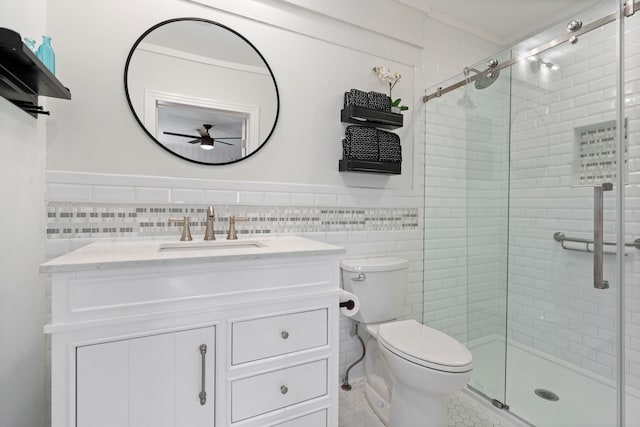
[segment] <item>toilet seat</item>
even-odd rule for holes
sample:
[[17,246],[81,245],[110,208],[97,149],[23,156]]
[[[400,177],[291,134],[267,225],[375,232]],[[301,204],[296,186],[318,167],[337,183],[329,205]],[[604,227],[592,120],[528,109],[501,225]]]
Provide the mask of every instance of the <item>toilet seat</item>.
[[378,343],[396,355],[419,365],[435,370],[454,373],[467,372],[472,369],[472,356],[470,351],[462,344],[453,338],[437,330],[421,324],[413,320],[406,320],[379,324],[377,336]]

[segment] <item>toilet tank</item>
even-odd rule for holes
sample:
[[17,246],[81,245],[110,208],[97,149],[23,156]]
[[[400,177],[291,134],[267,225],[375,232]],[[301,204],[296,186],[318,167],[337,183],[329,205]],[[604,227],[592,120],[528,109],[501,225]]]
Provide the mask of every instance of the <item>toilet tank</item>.
[[343,286],[346,291],[351,292],[357,296],[360,302],[360,308],[358,313],[351,318],[364,323],[373,323],[386,321],[397,318],[400,314],[407,287],[408,277],[408,261],[404,259],[391,257],[344,260],[341,263]]

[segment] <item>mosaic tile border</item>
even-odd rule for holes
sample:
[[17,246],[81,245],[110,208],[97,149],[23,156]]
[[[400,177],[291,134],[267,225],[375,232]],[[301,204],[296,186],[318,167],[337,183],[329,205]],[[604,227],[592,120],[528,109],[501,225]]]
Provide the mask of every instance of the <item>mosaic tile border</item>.
[[[192,234],[204,234],[207,205],[193,204],[146,204],[136,203],[116,204],[77,202],[50,202],[47,206],[47,226],[46,233],[48,239],[99,238],[159,236],[179,234],[180,225],[169,224],[169,218],[190,216],[190,226]],[[248,221],[236,223],[238,234],[270,234],[316,232],[361,231],[406,231],[418,229],[419,216],[418,208],[368,208],[268,206],[215,205],[216,217],[214,223],[215,234],[227,233],[229,216],[246,217]]]

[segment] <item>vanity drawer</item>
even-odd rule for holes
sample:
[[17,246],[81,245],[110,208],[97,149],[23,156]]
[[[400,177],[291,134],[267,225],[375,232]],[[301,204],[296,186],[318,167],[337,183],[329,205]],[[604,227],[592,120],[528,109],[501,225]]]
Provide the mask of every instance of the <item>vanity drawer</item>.
[[321,411],[316,412],[282,423],[271,426],[273,427],[327,427],[327,413],[326,409]]
[[278,409],[322,396],[327,394],[327,359],[307,363],[238,380],[231,382],[231,414],[232,422],[237,422]]
[[327,328],[328,318],[327,309],[316,310],[235,322],[232,325],[232,365],[235,365],[302,350],[327,345]]

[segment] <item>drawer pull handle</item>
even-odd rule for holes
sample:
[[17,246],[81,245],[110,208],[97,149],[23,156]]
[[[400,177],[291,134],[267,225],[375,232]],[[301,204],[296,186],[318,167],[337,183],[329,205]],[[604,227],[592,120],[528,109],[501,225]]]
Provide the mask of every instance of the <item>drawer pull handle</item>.
[[288,388],[284,385],[280,387],[281,394],[285,395],[286,394],[288,393]]
[[281,334],[282,338],[286,340],[287,339],[289,338],[289,333],[286,331],[282,331]]
[[207,344],[201,344],[199,348],[201,355],[201,369],[202,373],[201,382],[201,390],[199,394],[200,404],[205,406],[206,402],[205,379],[206,379],[205,372],[206,355],[207,349]]

